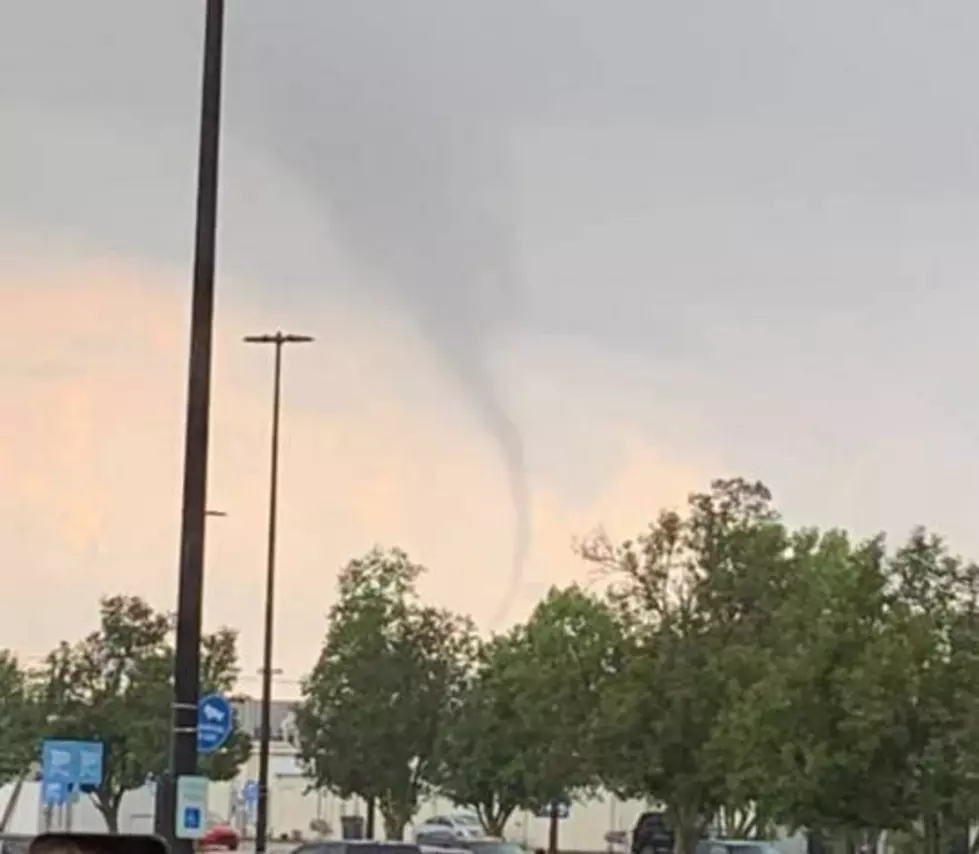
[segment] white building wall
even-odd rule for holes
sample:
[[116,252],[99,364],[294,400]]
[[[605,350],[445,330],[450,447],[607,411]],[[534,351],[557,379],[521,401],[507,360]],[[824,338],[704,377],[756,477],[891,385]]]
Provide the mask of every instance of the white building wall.
[[[296,763],[296,749],[284,742],[274,742],[271,749],[269,818],[270,834],[274,839],[312,836],[311,825],[317,819],[329,823],[333,835],[339,836],[342,815],[364,815],[364,803],[359,799],[344,801],[329,793],[309,791],[309,783]],[[568,819],[561,821],[559,835],[561,849],[602,852],[608,848],[604,835],[610,831],[630,831],[646,804],[639,801],[622,801],[609,795],[573,805]],[[257,779],[258,759],[257,748],[234,781],[210,784],[209,809],[211,822],[226,822],[247,833],[254,832],[254,817],[240,800],[246,782]],[[120,811],[120,831],[125,832],[148,832],[153,828],[154,788],[149,785],[124,795]],[[43,826],[44,813],[40,803],[40,783],[25,783],[8,831],[14,834],[33,834]],[[532,849],[546,848],[549,822],[530,813],[514,814],[508,825],[507,837]],[[105,830],[104,820],[86,795],[72,809],[72,829],[79,831],[101,832]],[[434,798],[421,803],[415,822],[420,822],[436,814],[457,811],[455,807],[444,799]],[[13,783],[0,788],[0,814],[14,788]],[[785,854],[800,854],[804,848],[798,840],[786,841]],[[54,814],[55,826],[62,825],[66,816]],[[383,825],[378,815],[377,831],[383,834]]]
[[[75,832],[105,832],[107,828],[104,819],[88,795],[83,795],[70,807],[57,807],[46,810],[41,801],[41,783],[27,781],[23,786],[6,832],[17,835],[30,835],[45,829],[49,819],[51,829],[66,829],[69,825]],[[140,833],[153,832],[155,793],[152,784],[139,789],[130,791],[123,796],[119,813],[119,831],[125,833]],[[231,785],[227,783],[212,783],[209,788],[209,809],[212,820],[224,820],[229,811]],[[14,782],[0,787],[0,814],[4,813],[8,801],[15,789]]]
[[[301,770],[296,763],[296,749],[283,742],[276,742],[271,745],[269,823],[272,837],[310,835],[310,824],[318,819],[327,821],[335,835],[339,835],[341,815],[364,815],[364,803],[359,799],[343,800],[330,793],[309,791],[309,781],[301,775]],[[574,804],[568,819],[561,822],[560,832],[561,846],[568,849],[598,851],[606,849],[605,834],[611,830],[631,831],[640,812],[645,808],[643,802],[620,800],[608,796],[583,803]],[[514,815],[508,825],[508,837],[531,848],[546,847],[549,821],[523,812]],[[444,799],[435,798],[422,802],[416,817],[416,823],[436,814],[457,811],[456,807]],[[257,779],[258,759],[256,750],[234,784],[235,791],[240,792],[247,781]],[[379,815],[376,820],[378,833],[384,832]],[[236,821],[240,827],[242,816],[239,811]],[[212,808],[217,808],[213,797]]]

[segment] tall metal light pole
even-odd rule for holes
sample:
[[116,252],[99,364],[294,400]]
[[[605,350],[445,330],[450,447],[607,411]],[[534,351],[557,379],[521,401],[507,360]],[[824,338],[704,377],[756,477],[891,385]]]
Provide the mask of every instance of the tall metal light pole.
[[277,510],[279,435],[281,388],[282,349],[285,344],[313,342],[313,338],[308,336],[277,333],[244,337],[245,343],[273,345],[275,349],[272,416],[266,587],[264,625],[258,790],[255,850],[257,854],[264,854],[267,845],[269,764],[269,752],[271,736],[271,701],[273,669],[274,596]]
[[[157,835],[163,836],[173,843],[174,840],[174,824],[176,817],[173,813],[175,806],[175,793],[176,777],[169,773],[157,781],[155,796],[155,804],[154,829]],[[213,518],[225,518],[229,515],[226,511],[215,509],[207,509],[204,513],[206,528],[206,520]],[[196,730],[195,732],[195,752],[196,750]]]
[[211,362],[213,329],[215,252],[217,215],[223,49],[224,0],[207,0],[206,8],[199,143],[197,199],[184,464],[171,745],[169,773],[160,790],[157,813],[158,829],[171,843],[173,854],[192,854],[192,841],[175,839],[176,821],[176,779],[182,775],[193,775],[197,769],[196,719],[199,688],[200,648],[209,431]]

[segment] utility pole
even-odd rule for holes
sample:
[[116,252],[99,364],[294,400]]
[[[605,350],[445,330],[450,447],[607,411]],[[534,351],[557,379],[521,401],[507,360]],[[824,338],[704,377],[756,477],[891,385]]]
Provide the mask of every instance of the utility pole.
[[273,667],[275,561],[276,549],[279,436],[281,397],[282,348],[285,344],[310,343],[315,339],[308,336],[277,333],[244,337],[245,343],[272,345],[274,350],[273,406],[272,411],[266,587],[263,648],[259,763],[255,850],[256,854],[266,854],[268,827],[269,755],[271,736],[271,702]]
[[192,840],[176,840],[176,778],[197,773],[197,707],[198,703],[209,433],[212,348],[214,316],[214,282],[219,168],[224,16],[225,0],[207,0],[202,78],[195,239],[184,462],[171,743],[169,773],[158,788],[157,830],[169,841],[173,854],[193,854]]

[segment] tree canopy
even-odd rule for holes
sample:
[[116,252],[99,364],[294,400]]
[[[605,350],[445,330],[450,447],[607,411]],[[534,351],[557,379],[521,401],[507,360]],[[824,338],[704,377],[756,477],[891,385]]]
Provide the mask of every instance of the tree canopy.
[[842,531],[789,526],[762,483],[737,478],[715,481],[680,509],[663,509],[639,535],[618,544],[601,531],[581,542],[578,552],[598,577],[588,592],[577,586],[550,590],[525,622],[475,643],[468,622],[422,604],[415,585],[423,570],[399,551],[374,551],[345,569],[320,658],[304,688],[301,734],[304,756],[319,785],[379,800],[395,834],[413,813],[420,791],[432,789],[477,813],[488,831],[502,833],[512,813],[586,795],[597,788],[662,802],[681,854],[687,854],[704,832],[765,838],[778,826],[840,835],[852,845],[886,830],[903,833],[926,852],[942,851],[979,807],[979,572],[935,535],[919,528],[894,549],[882,534],[859,540]]
[[[35,696],[44,716],[44,736],[100,740],[106,746],[102,785],[90,794],[112,832],[118,828],[118,811],[124,793],[164,774],[168,764],[173,660],[171,616],[156,611],[139,597],[113,596],[101,600],[99,628],[74,645],[64,642],[48,655],[45,666],[35,674]],[[235,631],[222,629],[202,639],[201,690],[232,692],[238,673]],[[250,752],[250,738],[239,729],[219,752],[201,761],[201,772],[217,780],[233,777]]]
[[36,757],[37,746],[44,724],[43,713],[31,693],[28,674],[18,661],[9,651],[0,650],[0,786],[25,772]]
[[413,817],[435,754],[438,734],[448,708],[459,695],[475,641],[469,621],[420,603],[415,585],[425,568],[412,562],[403,551],[374,549],[362,558],[350,562],[339,576],[339,601],[331,610],[321,655],[303,686],[303,697],[296,713],[302,760],[316,785],[346,797],[357,795],[378,804],[388,836],[400,838],[405,824]]
[[527,622],[483,644],[473,664],[462,696],[443,721],[439,739],[438,763],[432,768],[431,780],[451,799],[476,811],[488,832],[501,835],[508,819],[517,808],[538,809],[566,800],[598,783],[598,769],[591,760],[590,741],[603,687],[616,663],[621,637],[615,616],[605,603],[574,586],[563,590],[553,588],[535,609]]
[[[663,804],[679,854],[689,854],[704,833],[769,839],[776,829],[808,829],[855,845],[890,831],[924,854],[945,852],[979,811],[979,567],[956,554],[941,536],[920,527],[893,543],[883,534],[861,538],[842,530],[789,525],[764,484],[735,478],[715,481],[681,507],[663,509],[634,537],[618,542],[600,530],[577,545],[590,584],[551,588],[524,620],[499,633],[480,636],[470,619],[424,601],[418,588],[426,569],[400,550],[376,548],[342,568],[317,661],[303,684],[296,720],[300,757],[314,786],[377,804],[389,837],[400,837],[426,793],[436,793],[477,813],[487,832],[503,834],[513,813],[587,797],[598,788]],[[44,736],[100,738],[107,746],[105,782],[91,796],[114,828],[122,794],[165,770],[173,657],[171,618],[135,596],[103,599],[98,629],[79,642],[59,644],[40,669],[24,670],[10,654],[0,654],[0,783],[28,769]],[[201,689],[233,692],[238,672],[236,632],[220,628],[203,639]],[[240,732],[202,768],[215,779],[231,777],[248,754],[250,741]]]

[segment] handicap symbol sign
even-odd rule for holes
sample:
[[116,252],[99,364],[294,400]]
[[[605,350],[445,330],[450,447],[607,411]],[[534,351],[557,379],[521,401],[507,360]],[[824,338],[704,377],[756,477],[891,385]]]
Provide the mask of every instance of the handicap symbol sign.
[[59,780],[51,780],[43,782],[42,792],[43,802],[47,805],[54,805],[59,806],[65,803],[67,799],[67,784]]
[[201,697],[198,704],[197,737],[197,744],[198,752],[204,754],[213,753],[222,747],[230,736],[234,728],[234,712],[229,701],[224,695],[214,693]]
[[69,786],[97,787],[103,782],[104,748],[103,742],[61,739],[48,739],[42,743],[42,779],[47,782],[63,784],[67,793]]
[[253,780],[249,780],[244,785],[242,793],[242,799],[246,804],[251,805],[257,802],[258,798],[258,786],[257,782]]
[[175,834],[178,839],[199,839],[204,835],[208,801],[208,781],[206,777],[195,775],[180,775],[177,780],[175,820]]
[[102,783],[103,775],[104,747],[101,742],[78,742],[78,764],[77,783],[81,786],[88,786],[97,787]]
[[71,782],[74,776],[73,762],[74,758],[73,743],[49,741],[44,743],[43,750],[44,779],[54,782]]

